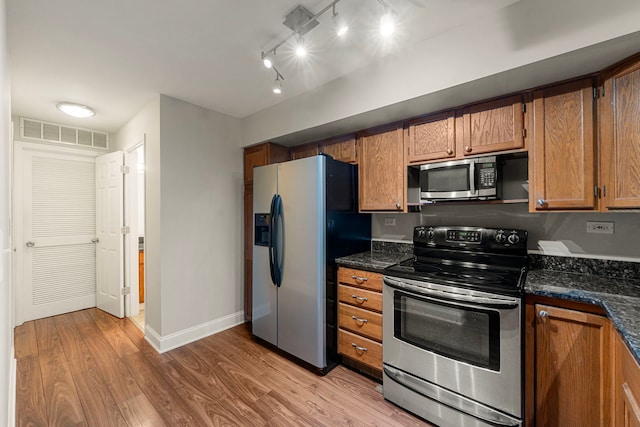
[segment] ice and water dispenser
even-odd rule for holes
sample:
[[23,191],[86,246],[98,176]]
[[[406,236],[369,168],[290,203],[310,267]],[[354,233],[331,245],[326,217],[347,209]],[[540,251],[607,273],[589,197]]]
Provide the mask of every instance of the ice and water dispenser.
[[270,214],[266,213],[256,213],[254,220],[254,244],[257,246],[269,246],[270,222]]

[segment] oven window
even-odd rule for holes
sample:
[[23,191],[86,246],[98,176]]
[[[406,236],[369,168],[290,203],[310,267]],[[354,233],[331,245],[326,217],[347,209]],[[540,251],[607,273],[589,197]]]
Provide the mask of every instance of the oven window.
[[424,170],[421,173],[421,192],[451,192],[470,191],[469,166],[468,164]]
[[500,324],[499,313],[493,310],[477,308],[461,307],[456,305],[424,299],[398,291],[394,291],[394,336],[399,339],[429,351],[463,362],[497,371],[500,369]]

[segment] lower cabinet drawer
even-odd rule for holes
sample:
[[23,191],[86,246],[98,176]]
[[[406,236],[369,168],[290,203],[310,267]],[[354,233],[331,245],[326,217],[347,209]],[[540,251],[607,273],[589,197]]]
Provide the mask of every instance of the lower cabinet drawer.
[[375,340],[382,341],[382,315],[368,310],[364,310],[359,308],[350,306],[339,302],[338,319],[338,324],[340,328],[347,329],[356,333]]
[[338,295],[339,301],[355,306],[372,310],[379,312],[382,312],[382,293],[339,284],[338,287]]
[[382,344],[339,328],[338,337],[338,349],[339,353],[354,360],[358,361],[379,370],[382,370]]

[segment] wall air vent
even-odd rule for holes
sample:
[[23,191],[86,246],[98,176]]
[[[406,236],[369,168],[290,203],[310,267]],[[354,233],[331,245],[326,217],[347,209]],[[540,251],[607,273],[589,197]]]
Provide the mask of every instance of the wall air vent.
[[21,138],[35,140],[57,143],[67,144],[103,150],[107,150],[109,137],[107,133],[93,130],[71,127],[22,117],[20,119],[20,132]]

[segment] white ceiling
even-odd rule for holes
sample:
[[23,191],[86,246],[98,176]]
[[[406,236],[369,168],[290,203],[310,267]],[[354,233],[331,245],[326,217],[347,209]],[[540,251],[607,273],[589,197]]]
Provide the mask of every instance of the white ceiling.
[[[282,22],[287,13],[301,3],[296,0],[202,0],[176,1],[138,0],[7,0],[7,13],[13,114],[60,123],[110,132],[118,130],[156,94],[164,94],[234,117],[243,118],[295,96],[319,88],[324,84],[381,60],[386,54],[408,48],[418,41],[435,36],[519,0],[386,0],[398,13],[399,25],[394,40],[382,43],[377,33],[377,16],[384,10],[377,0],[343,0],[336,6],[340,15],[350,20],[349,38],[341,42],[332,35],[331,10],[319,18],[320,25],[305,36],[312,54],[303,62],[293,59],[291,43],[278,48],[277,65],[284,76],[285,92],[278,96],[270,93],[275,74],[260,64],[260,52],[272,47],[291,32]],[[54,108],[59,101],[71,101],[89,105],[96,110],[96,117],[82,120],[69,118]],[[302,4],[313,12],[319,11],[331,1],[303,0]]]

